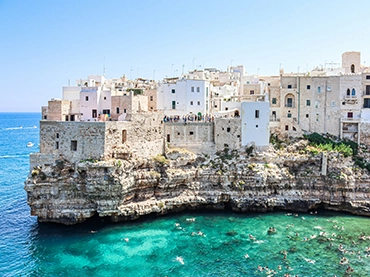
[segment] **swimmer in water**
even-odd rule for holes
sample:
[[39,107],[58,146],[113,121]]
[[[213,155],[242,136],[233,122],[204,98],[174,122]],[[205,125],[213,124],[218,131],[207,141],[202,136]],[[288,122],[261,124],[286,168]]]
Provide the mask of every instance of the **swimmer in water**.
[[183,266],[184,264],[184,262],[182,257],[181,256],[177,256],[176,259],[176,261],[180,262]]

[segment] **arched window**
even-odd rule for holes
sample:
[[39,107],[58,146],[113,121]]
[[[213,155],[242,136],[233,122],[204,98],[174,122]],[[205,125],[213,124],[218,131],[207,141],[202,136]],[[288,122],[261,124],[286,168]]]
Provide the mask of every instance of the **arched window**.
[[355,73],[355,66],[353,63],[351,66],[351,73]]
[[347,92],[347,96],[350,96],[350,89],[348,87]]
[[237,117],[241,116],[239,115],[239,111],[237,109],[234,113],[235,118],[236,117]]
[[352,96],[355,96],[356,94],[354,87],[352,90]]

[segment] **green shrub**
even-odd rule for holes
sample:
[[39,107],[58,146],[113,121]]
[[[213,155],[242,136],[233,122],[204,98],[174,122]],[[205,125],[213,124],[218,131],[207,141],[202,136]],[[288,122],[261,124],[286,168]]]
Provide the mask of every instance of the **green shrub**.
[[169,162],[164,156],[159,154],[160,155],[156,155],[158,156],[153,157],[154,161],[155,161],[163,165],[166,164],[170,163]]

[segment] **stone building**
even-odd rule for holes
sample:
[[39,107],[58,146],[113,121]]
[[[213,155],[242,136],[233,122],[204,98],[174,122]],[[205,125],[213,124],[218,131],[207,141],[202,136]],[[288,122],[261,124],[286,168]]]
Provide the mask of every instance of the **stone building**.
[[44,120],[40,121],[40,153],[34,153],[30,155],[31,168],[35,165],[45,163],[53,164],[58,159],[64,158],[72,162],[77,162],[88,159],[96,160],[114,158],[118,158],[123,159],[131,157],[148,157],[148,154],[155,156],[164,153],[163,113],[142,112],[135,114],[128,114],[125,121],[77,122],[72,122]]

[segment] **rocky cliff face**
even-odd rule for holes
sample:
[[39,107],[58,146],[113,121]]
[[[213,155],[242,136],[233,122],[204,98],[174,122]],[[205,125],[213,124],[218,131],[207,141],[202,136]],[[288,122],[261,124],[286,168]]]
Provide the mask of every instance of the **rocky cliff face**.
[[187,209],[209,208],[214,209],[223,209],[228,208],[240,212],[255,211],[264,212],[278,209],[305,212],[322,208],[370,216],[370,196],[369,177],[365,171],[353,165],[352,158],[346,158],[335,152],[314,155],[306,153],[307,141],[299,141],[281,150],[276,150],[272,147],[264,151],[257,151],[252,147],[237,151],[225,150],[213,156],[202,155],[198,156],[184,149],[169,149],[165,155],[152,158],[123,160],[115,159],[104,161],[83,161],[74,165],[65,160],[59,160],[53,165],[43,165],[35,168],[25,183],[31,214],[37,216],[40,222],[56,222],[66,224],[74,224],[85,220],[93,216],[108,217],[113,221],[130,220],[152,213],[160,214]]

